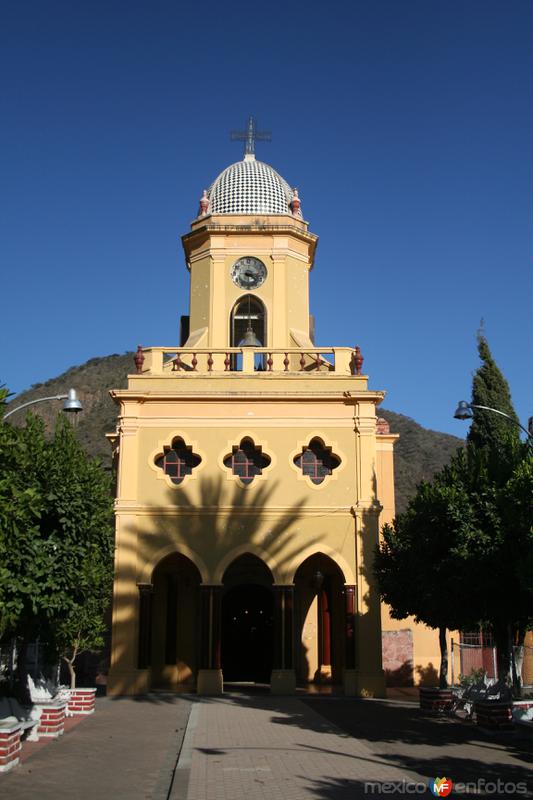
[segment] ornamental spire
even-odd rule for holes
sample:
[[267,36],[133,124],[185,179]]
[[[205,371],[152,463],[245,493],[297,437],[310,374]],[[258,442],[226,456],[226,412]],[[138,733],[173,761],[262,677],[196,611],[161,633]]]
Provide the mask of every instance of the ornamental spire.
[[256,122],[253,116],[250,116],[247,123],[246,129],[243,131],[232,131],[230,137],[232,141],[245,141],[244,160],[255,160],[255,141],[271,141],[272,137],[270,132],[259,132],[257,129]]

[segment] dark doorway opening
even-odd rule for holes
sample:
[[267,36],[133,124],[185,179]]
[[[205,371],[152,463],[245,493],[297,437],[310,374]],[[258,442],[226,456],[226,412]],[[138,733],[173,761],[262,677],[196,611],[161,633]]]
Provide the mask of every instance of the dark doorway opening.
[[223,597],[222,606],[222,668],[225,681],[249,681],[261,683],[269,683],[273,659],[273,599],[271,589],[255,584],[244,584],[229,589]]

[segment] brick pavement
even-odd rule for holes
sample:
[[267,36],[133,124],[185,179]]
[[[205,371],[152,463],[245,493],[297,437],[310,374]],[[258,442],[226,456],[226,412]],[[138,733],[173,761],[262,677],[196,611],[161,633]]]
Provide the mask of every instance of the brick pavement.
[[[15,800],[35,797],[39,800],[185,800],[312,800],[355,800],[368,796],[381,797],[386,793],[365,794],[365,781],[424,781],[439,774],[460,782],[480,778],[527,782],[527,797],[532,797],[533,745],[510,734],[489,737],[472,727],[447,718],[426,716],[412,703],[336,697],[294,698],[265,695],[227,694],[217,699],[154,694],[140,698],[98,699],[96,714],[72,726],[58,741],[28,749],[25,764],[0,777],[0,796]],[[483,798],[511,795],[481,792]],[[432,796],[424,786],[421,796]]]
[[334,798],[338,800],[363,796],[365,781],[401,781],[410,777],[410,772],[392,766],[384,759],[375,755],[366,744],[345,734],[300,700],[293,698],[226,696],[219,698],[203,698],[194,704],[191,720],[194,732],[189,743],[191,767],[187,800],[306,800],[310,798]]
[[83,719],[57,740],[22,746],[26,752],[23,764],[0,777],[0,797],[12,800],[115,800],[167,800],[190,709],[190,701],[174,695],[151,695],[141,698],[97,698],[95,714]]

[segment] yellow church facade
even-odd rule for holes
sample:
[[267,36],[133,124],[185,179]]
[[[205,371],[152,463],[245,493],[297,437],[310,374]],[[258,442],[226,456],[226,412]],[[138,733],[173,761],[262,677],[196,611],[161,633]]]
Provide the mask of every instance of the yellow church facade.
[[[199,214],[182,240],[190,279],[190,314],[179,346],[139,348],[127,389],[111,392],[120,409],[117,433],[116,570],[113,607],[112,660],[108,683],[109,694],[138,694],[153,690],[194,690],[202,694],[221,693],[226,682],[268,682],[275,693],[290,693],[310,682],[341,685],[347,695],[384,696],[381,607],[372,572],[372,557],[381,525],[394,517],[393,448],[396,437],[376,413],[385,393],[370,389],[359,347],[315,346],[309,306],[309,279],[318,239],[302,216],[299,195],[269,166],[255,159],[251,135],[244,159],[223,171],[201,198]],[[430,657],[437,659],[436,636],[431,632]]]

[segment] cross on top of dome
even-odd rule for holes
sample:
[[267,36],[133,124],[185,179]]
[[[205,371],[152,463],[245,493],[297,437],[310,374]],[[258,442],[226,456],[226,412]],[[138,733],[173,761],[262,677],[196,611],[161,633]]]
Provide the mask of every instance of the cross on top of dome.
[[242,131],[232,131],[230,137],[232,141],[245,141],[245,146],[244,159],[251,160],[255,159],[255,141],[271,141],[272,137],[270,132],[261,132],[257,130],[256,122],[253,116],[250,116],[247,123],[246,130]]
[[272,214],[289,215],[302,219],[301,203],[297,190],[292,188],[271,166],[255,159],[255,141],[271,141],[271,132],[258,131],[255,119],[250,115],[245,131],[231,131],[231,140],[245,141],[245,152],[243,160],[231,165],[221,172],[208,189],[204,190],[199,206],[199,217],[215,214],[246,214],[261,215]]

